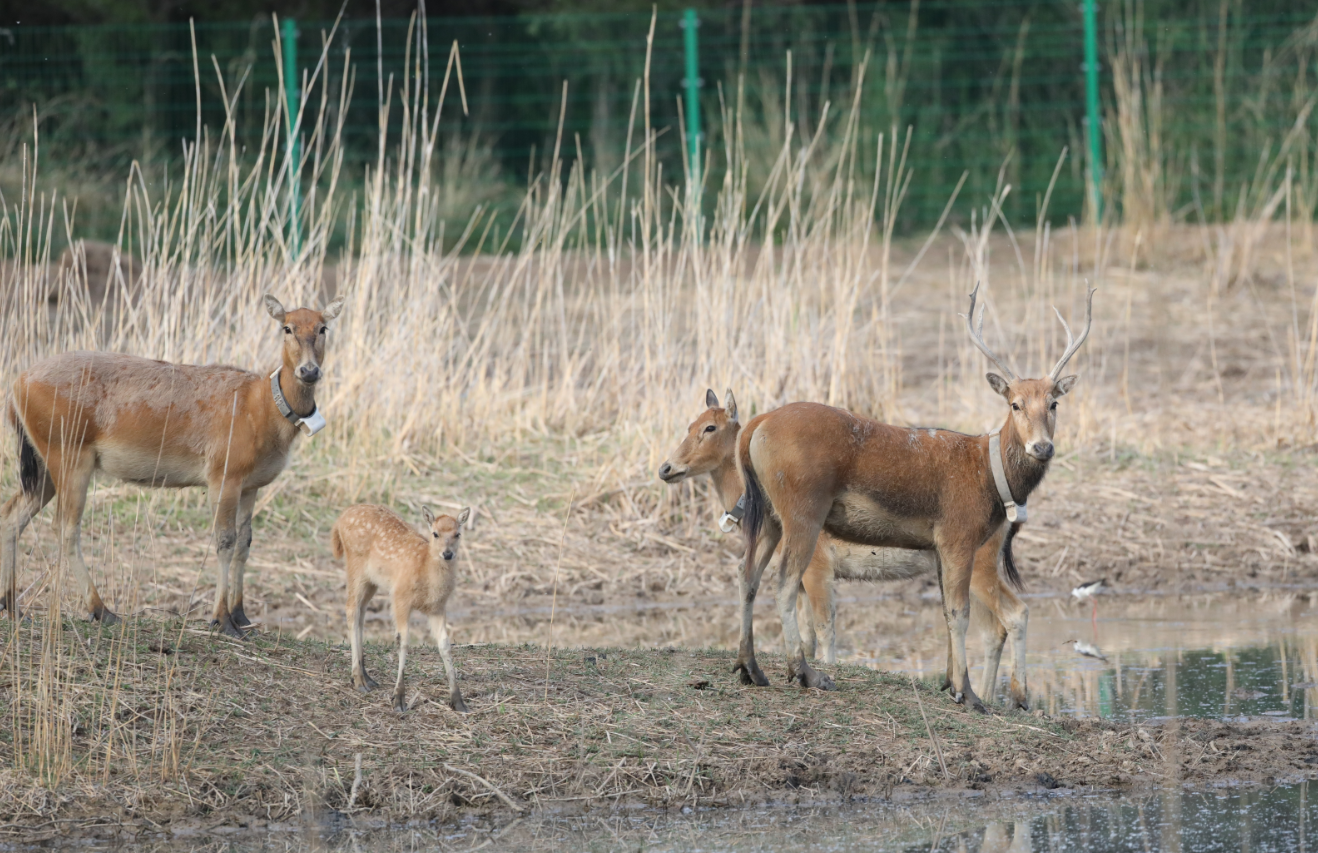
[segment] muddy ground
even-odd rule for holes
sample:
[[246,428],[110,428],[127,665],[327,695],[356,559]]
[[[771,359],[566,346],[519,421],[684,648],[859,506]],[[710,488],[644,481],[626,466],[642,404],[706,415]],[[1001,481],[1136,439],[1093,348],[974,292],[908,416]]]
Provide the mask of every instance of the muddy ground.
[[[1157,784],[1213,785],[1225,779],[1260,783],[1318,777],[1318,741],[1308,723],[1235,724],[1184,720],[1153,728],[1012,712],[973,713],[911,678],[845,665],[835,668],[839,690],[827,693],[786,686],[743,688],[732,678],[732,654],[715,650],[556,649],[471,644],[455,651],[470,715],[457,715],[445,705],[437,652],[416,648],[409,658],[408,712],[392,710],[385,690],[362,696],[349,685],[347,650],[340,645],[259,634],[241,643],[166,621],[145,620],[115,629],[72,628],[48,637],[35,619],[7,638],[5,676],[13,689],[13,661],[35,673],[34,655],[62,653],[51,678],[74,687],[43,706],[43,687],[26,678],[10,711],[19,724],[0,741],[6,836],[32,842],[77,830],[92,834],[191,833],[223,826],[254,829],[288,824],[331,811],[366,821],[443,820],[473,811],[518,812],[629,804],[667,807],[817,802],[975,791],[1000,794],[1138,787]],[[393,651],[372,643],[367,662],[378,677],[392,670]],[[778,676],[783,661],[766,655],[765,669]],[[59,716],[72,722],[65,743],[58,738]],[[56,748],[40,750],[42,726]],[[61,769],[59,742],[74,761]]]

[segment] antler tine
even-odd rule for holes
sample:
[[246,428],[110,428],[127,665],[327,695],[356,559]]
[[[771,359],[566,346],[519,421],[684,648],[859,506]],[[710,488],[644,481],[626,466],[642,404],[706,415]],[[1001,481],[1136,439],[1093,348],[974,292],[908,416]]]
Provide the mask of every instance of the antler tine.
[[967,331],[974,345],[993,362],[1009,381],[1015,382],[1018,378],[1014,372],[987,346],[983,339],[983,331],[984,311],[980,312],[977,332],[974,322],[978,289],[980,285],[977,283],[975,288],[970,295],[970,302],[969,313],[962,315],[965,319]]
[[1078,340],[1074,339],[1070,328],[1054,305],[1054,309],[1066,332],[1068,340],[1067,346],[1063,354],[1050,373],[1049,378],[1054,382],[1058,380],[1065,366],[1083,344],[1089,335],[1092,325],[1092,298],[1097,289],[1090,287],[1087,294],[1086,324]]

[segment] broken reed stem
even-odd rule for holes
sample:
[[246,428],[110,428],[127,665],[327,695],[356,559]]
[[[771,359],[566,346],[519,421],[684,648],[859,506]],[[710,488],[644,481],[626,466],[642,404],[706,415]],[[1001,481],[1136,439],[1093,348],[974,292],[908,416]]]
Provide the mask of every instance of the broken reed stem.
[[442,766],[449,771],[481,783],[510,808],[519,813],[526,812],[525,808],[514,801],[499,788],[484,778],[472,772],[458,768],[446,763]]
[[945,779],[949,778],[949,773],[944,759],[939,741],[932,728],[927,716],[923,703],[918,693],[918,689],[913,675],[910,676],[913,692],[917,702],[918,707],[929,737],[934,749],[936,756]]
[[575,496],[575,484],[570,493],[569,499],[558,550],[558,555],[554,575],[547,645],[545,668],[545,681],[544,700],[547,704],[548,697],[550,666],[554,636],[554,620],[556,611],[557,589],[568,524]]

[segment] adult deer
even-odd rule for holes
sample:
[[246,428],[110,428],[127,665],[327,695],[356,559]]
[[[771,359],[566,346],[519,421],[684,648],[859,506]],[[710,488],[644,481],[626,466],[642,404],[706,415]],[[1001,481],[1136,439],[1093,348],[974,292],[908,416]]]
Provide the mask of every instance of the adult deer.
[[206,486],[213,510],[219,575],[212,623],[229,636],[242,637],[241,629],[251,624],[243,609],[243,574],[251,541],[251,521],[258,490],[272,482],[285,467],[291,445],[301,430],[310,436],[324,426],[313,392],[321,377],[329,322],[339,315],[344,302],[337,300],[320,311],[302,308],[287,312],[276,298],[266,295],[265,308],[282,328],[282,365],[267,376],[223,365],[179,365],[132,356],[98,352],[70,352],[44,360],[23,373],[15,383],[7,415],[19,438],[21,490],[0,509],[0,606],[17,615],[17,539],[33,516],[56,496],[61,559],[73,568],[92,618],[112,625],[119,618],[104,605],[82,558],[79,528],[90,482],[95,470],[138,485],[158,487]]
[[1003,427],[994,435],[970,436],[946,430],[894,427],[820,404],[794,403],[751,420],[738,439],[738,465],[746,482],[747,502],[744,525],[748,545],[740,583],[742,614],[741,644],[735,669],[746,684],[768,684],[755,658],[752,620],[754,600],[762,574],[781,542],[777,604],[786,640],[788,678],[809,687],[832,688],[832,680],[812,668],[804,656],[795,615],[796,593],[822,530],[834,537],[866,545],[937,550],[944,611],[950,638],[949,674],[954,701],[984,710],[969,682],[964,644],[969,618],[969,592],[976,553],[1005,523],[1023,523],[1025,501],[1044,476],[1052,456],[1057,404],[1079,378],[1060,374],[1087,337],[1092,325],[1092,288],[1087,295],[1086,326],[1077,341],[1063,319],[1068,341],[1066,350],[1045,379],[1018,379],[982,340],[982,318],[975,329],[976,286],[965,321],[972,341],[1006,376],[988,373],[988,382],[1011,406]]
[[[805,658],[815,657],[817,642],[825,664],[836,663],[836,613],[835,580],[878,581],[905,579],[936,571],[937,557],[934,551],[869,546],[846,542],[822,532],[801,581],[798,617],[803,624],[802,647]],[[1009,579],[1019,582],[1006,536],[1007,527],[1003,524],[977,552],[971,580],[971,597],[987,612],[985,639],[986,659],[980,693],[990,700],[996,690],[1001,655],[1008,637],[1012,637],[1014,654],[1010,694],[1013,706],[1027,708],[1027,693],[1024,663],[1028,609],[1011,588]],[[705,393],[706,410],[689,425],[686,435],[657,475],[669,485],[708,473],[725,514],[719,523],[728,532],[741,517],[740,499],[745,491],[742,477],[736,466],[737,439],[741,431],[736,400],[730,390],[725,397],[726,406],[722,408],[712,388]],[[999,561],[1008,578],[998,574]]]

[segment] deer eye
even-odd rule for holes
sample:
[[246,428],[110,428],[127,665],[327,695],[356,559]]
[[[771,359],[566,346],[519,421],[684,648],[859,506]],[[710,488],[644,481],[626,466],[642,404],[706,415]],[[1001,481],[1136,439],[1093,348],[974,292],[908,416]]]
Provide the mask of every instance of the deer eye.
[[286,334],[292,334],[292,330],[290,326],[285,325],[283,328],[283,332]]
[[1020,406],[1016,403],[1013,402],[1011,405],[1012,410],[1015,411],[1020,411]]
[[707,433],[714,432],[716,429],[716,425],[710,424],[705,428],[704,432]]
[[434,538],[439,538],[439,533],[437,532],[433,532],[432,534]]
[[1055,401],[1050,404],[1050,411],[1056,411],[1058,405],[1059,404]]
[[327,327],[323,326],[318,329],[318,334],[325,334],[327,330]]

